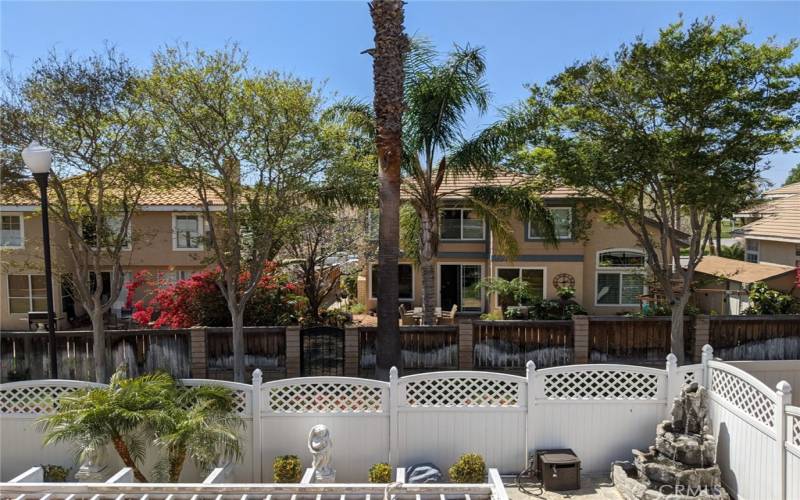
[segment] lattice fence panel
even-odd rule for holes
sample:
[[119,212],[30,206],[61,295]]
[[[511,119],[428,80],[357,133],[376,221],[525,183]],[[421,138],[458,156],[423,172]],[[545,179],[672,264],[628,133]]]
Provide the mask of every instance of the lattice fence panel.
[[775,404],[768,396],[745,380],[733,374],[712,368],[710,372],[711,382],[711,391],[723,399],[770,428],[774,427],[775,413]]
[[687,371],[683,373],[683,384],[691,384],[695,382],[700,382],[695,371]]
[[800,416],[789,414],[789,425],[787,429],[787,441],[795,445],[796,446],[800,447]]
[[[249,416],[251,415],[249,407],[250,407],[249,396],[250,390],[234,389],[229,387],[225,387],[230,390],[233,395],[234,403],[234,411],[241,416]],[[216,385],[212,383],[213,384],[188,384],[188,386],[196,387],[202,385]]]
[[62,395],[79,389],[78,387],[53,385],[54,386],[26,386],[4,389],[0,390],[0,415],[34,416],[54,414],[58,407],[58,398]]
[[384,388],[372,386],[355,384],[333,383],[310,383],[303,384],[269,387],[264,403],[268,411],[276,413],[381,413],[385,411],[382,405]]
[[456,377],[446,378],[422,379],[405,382],[405,398],[407,406],[416,407],[515,407],[520,406],[519,395],[521,384],[511,381],[481,378]]
[[545,375],[544,394],[546,399],[558,400],[655,400],[658,392],[659,376],[655,374],[617,370],[589,370],[585,371],[560,372]]

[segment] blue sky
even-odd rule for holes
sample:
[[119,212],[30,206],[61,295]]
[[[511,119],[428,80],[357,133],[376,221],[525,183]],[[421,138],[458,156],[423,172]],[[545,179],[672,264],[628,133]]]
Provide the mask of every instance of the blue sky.
[[[33,60],[53,48],[83,54],[102,48],[105,41],[113,43],[137,65],[148,66],[151,52],[167,43],[186,42],[201,48],[215,49],[230,41],[238,42],[250,55],[252,62],[263,69],[279,70],[325,82],[328,92],[371,100],[371,59],[359,52],[372,46],[372,26],[365,0],[349,2],[221,2],[182,1],[170,2],[139,1],[49,2],[0,0],[0,49],[13,57],[13,70],[18,73],[26,72]],[[687,19],[712,15],[720,22],[734,23],[741,19],[750,27],[752,41],[762,41],[773,34],[781,43],[800,36],[800,2],[455,2],[424,2],[411,0],[406,7],[406,29],[409,34],[427,36],[441,49],[465,43],[485,47],[488,65],[487,79],[493,94],[494,110],[485,116],[470,115],[465,132],[469,134],[497,118],[496,109],[526,97],[525,83],[543,82],[572,62],[594,56],[611,56],[618,46],[640,34],[651,39],[657,36],[658,29],[677,19],[680,12]],[[782,183],[789,169],[800,161],[800,153],[772,157],[773,166],[765,175],[776,184]]]

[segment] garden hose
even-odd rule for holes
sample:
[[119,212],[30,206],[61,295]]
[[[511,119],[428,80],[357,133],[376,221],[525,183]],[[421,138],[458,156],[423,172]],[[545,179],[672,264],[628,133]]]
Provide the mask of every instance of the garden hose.
[[[540,497],[545,493],[541,482],[536,477],[536,464],[535,460],[531,460],[527,468],[519,473],[516,477],[516,486],[519,491],[531,496]],[[538,493],[534,491],[538,489]]]

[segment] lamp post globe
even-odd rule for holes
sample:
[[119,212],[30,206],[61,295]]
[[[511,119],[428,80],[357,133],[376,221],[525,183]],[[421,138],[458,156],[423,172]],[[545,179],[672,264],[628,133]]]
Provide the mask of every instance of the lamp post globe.
[[32,141],[27,147],[22,150],[23,161],[29,169],[34,175],[39,174],[46,174],[50,172],[52,161],[52,154],[50,149],[41,145],[36,141]]
[[47,297],[48,329],[50,372],[50,378],[58,378],[54,307],[53,302],[53,287],[49,229],[49,211],[47,191],[48,179],[52,163],[52,154],[50,149],[34,141],[21,151],[23,160],[32,173],[39,187],[42,207],[42,226],[46,287]]

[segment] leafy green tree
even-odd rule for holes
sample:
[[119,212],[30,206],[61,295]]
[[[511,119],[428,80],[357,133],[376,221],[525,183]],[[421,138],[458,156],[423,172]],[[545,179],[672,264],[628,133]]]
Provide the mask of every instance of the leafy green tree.
[[[56,260],[55,265],[61,264],[73,294],[88,313],[92,323],[95,379],[101,383],[107,380],[105,353],[104,315],[118,299],[123,285],[122,260],[128,247],[134,248],[140,232],[131,230],[130,222],[145,189],[152,191],[159,188],[159,151],[142,105],[133,91],[139,73],[124,56],[109,48],[104,52],[82,59],[58,56],[55,52],[35,62],[30,73],[19,81],[6,74],[5,91],[0,96],[0,115],[4,124],[1,139],[2,157],[13,165],[18,162],[20,149],[33,139],[53,149],[53,170],[50,180],[50,212],[67,237],[67,244],[57,249],[56,254],[65,258]],[[106,289],[101,276],[108,272],[110,288]]]
[[[299,216],[315,198],[336,199],[337,192],[349,200],[349,185],[363,185],[354,177],[359,171],[353,168],[354,151],[342,127],[333,121],[323,119],[324,98],[311,82],[284,75],[257,71],[248,64],[246,55],[236,45],[211,53],[180,47],[168,47],[154,56],[152,71],[140,86],[140,92],[148,104],[151,119],[159,129],[168,161],[174,166],[177,181],[196,189],[208,230],[204,241],[220,271],[218,282],[231,316],[235,381],[245,381],[243,321],[248,302],[255,292],[267,260],[272,260],[301,222]],[[223,206],[223,210],[215,211],[214,201]],[[351,183],[341,181],[350,177]]]
[[742,313],[746,315],[768,315],[791,314],[800,314],[800,301],[791,295],[776,290],[770,289],[764,282],[757,282],[752,285],[748,293],[750,306]]
[[796,166],[791,169],[783,185],[785,186],[791,184],[800,182],[800,162]]
[[[664,28],[653,43],[639,39],[620,48],[612,61],[597,58],[575,64],[552,79],[546,87],[533,87],[527,110],[535,117],[530,134],[531,145],[541,149],[529,151],[530,168],[543,167],[547,174],[603,197],[612,212],[635,237],[646,253],[648,266],[672,310],[671,351],[683,361],[683,314],[691,293],[696,267],[708,245],[721,204],[757,182],[765,156],[778,151],[788,151],[797,144],[796,128],[800,98],[800,65],[791,62],[797,41],[782,46],[773,42],[757,45],[746,41],[747,31],[743,25],[715,27],[712,18],[685,25],[682,21]],[[680,261],[681,247],[689,247],[685,264]]]

